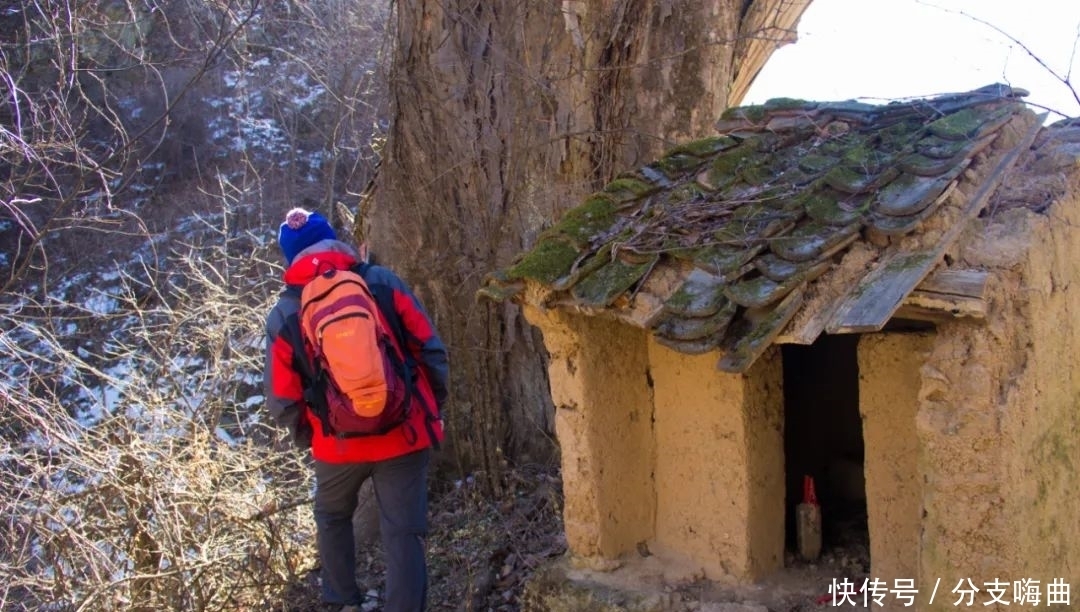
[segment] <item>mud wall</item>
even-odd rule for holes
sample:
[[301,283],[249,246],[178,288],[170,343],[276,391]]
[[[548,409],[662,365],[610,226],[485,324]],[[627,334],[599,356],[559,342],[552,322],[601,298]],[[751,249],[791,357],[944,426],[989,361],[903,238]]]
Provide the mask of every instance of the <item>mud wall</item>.
[[[1002,512],[1012,538],[1010,549],[1014,557],[1011,567],[1015,580],[1040,580],[1044,586],[1057,577],[1073,582],[1073,606],[1077,600],[1077,577],[1080,573],[1080,520],[1075,510],[1080,472],[1080,266],[1080,190],[1074,179],[1069,195],[1062,196],[1042,215],[1023,210],[1013,211],[999,223],[1015,232],[1018,227],[1026,230],[1031,239],[1027,257],[1015,284],[1013,307],[1024,320],[1013,343],[1023,350],[1013,365],[1013,376],[1003,382],[1000,394],[1009,399],[1002,416],[1002,431],[1008,450],[1003,466]],[[989,233],[999,235],[1008,230],[992,226]]]
[[717,355],[686,356],[650,341],[649,352],[655,399],[656,461],[656,536],[649,546],[669,563],[682,565],[686,574],[702,574],[711,579],[748,581],[783,566],[784,480],[781,371],[778,351],[772,351],[745,375],[731,375],[716,370]]
[[[923,490],[916,422],[920,384],[920,368],[933,344],[934,336],[929,333],[885,333],[863,335],[858,343],[859,408],[863,424],[863,435],[866,451],[864,461],[872,577],[879,578],[892,587],[897,579],[917,580]],[[887,603],[896,604],[891,598]]]
[[1003,381],[1001,392],[1009,398],[1001,426],[1010,451],[1003,466],[1005,489],[1003,496],[1005,520],[1016,544],[1016,558],[1011,568],[1015,580],[1028,579],[1041,580],[1044,586],[1057,577],[1072,583],[1072,606],[1080,606],[1080,517],[1076,504],[1080,485],[1080,293],[1080,181],[1074,181],[1070,195],[1063,197],[1043,216],[1023,211],[1034,236],[1030,257],[1022,272],[1021,293],[1026,295],[1028,318],[1026,337],[1017,338],[1016,344],[1025,343],[1027,361],[1021,376]]
[[[1055,169],[1054,179],[1064,190],[1050,196],[1035,187],[1039,177],[1016,173],[1005,180],[1011,196],[1023,199],[974,225],[953,255],[962,265],[990,270],[989,313],[984,326],[960,322],[939,326],[936,345],[923,368],[917,424],[926,479],[920,565],[920,584],[926,597],[938,578],[950,596],[919,608],[924,611],[952,610],[956,596],[950,593],[960,580],[968,580],[981,589],[975,599],[979,608],[1003,612],[1040,609],[1048,604],[1046,587],[1056,578],[1075,583],[1080,571],[1080,522],[1074,509],[1080,465],[1080,365],[1077,326],[1080,322],[1080,207],[1075,155],[1072,162]],[[993,581],[1011,582],[1036,580],[1043,596],[1038,606],[1021,602],[983,604],[991,600],[985,589]]]
[[550,355],[549,370],[552,397],[556,410],[555,428],[561,446],[565,531],[572,555],[602,565],[604,559],[614,559],[652,537],[655,512],[652,392],[648,382],[647,332],[609,320],[529,307],[524,310],[529,321],[540,328]]
[[785,479],[783,417],[784,405],[782,359],[779,347],[773,347],[755,363],[743,377],[744,388],[743,423],[748,458],[746,472],[748,492],[748,510],[747,523],[751,541],[745,578],[760,578],[782,568],[784,563]]

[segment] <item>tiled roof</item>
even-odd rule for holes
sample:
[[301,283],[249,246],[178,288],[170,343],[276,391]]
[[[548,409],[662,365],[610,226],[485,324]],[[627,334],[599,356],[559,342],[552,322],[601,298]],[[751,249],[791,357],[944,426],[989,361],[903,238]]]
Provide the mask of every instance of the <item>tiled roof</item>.
[[[675,147],[652,164],[622,175],[572,209],[508,267],[491,275],[480,293],[489,299],[527,301],[543,307],[569,307],[595,314],[625,315],[645,308],[646,316],[623,316],[653,330],[659,342],[686,353],[721,351],[723,369],[743,372],[799,312],[807,310],[815,286],[831,278],[836,298],[814,300],[814,312],[803,312],[801,318],[819,320],[807,341],[822,331],[845,332],[880,329],[903,300],[934,267],[963,224],[979,212],[1002,168],[977,168],[997,164],[1026,137],[1036,120],[1019,99],[1026,92],[995,84],[969,93],[878,105],[855,102],[821,103],[787,99],[731,109],[717,122],[718,135]],[[857,247],[869,252],[855,274],[836,272],[842,257]],[[657,300],[643,307],[635,304],[645,287]]]

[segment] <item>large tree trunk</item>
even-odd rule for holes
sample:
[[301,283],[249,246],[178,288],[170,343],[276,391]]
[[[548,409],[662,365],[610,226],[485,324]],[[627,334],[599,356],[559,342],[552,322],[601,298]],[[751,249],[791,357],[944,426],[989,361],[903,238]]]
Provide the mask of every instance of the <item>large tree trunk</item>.
[[676,142],[712,133],[712,125],[729,103],[739,100],[773,48],[793,38],[790,32],[809,0],[440,0],[399,0],[391,81],[392,123],[374,208],[372,243],[376,251],[413,283],[451,349],[454,388],[448,416],[455,456],[464,469],[482,469],[494,485],[506,458],[541,457],[550,446],[552,413],[542,341],[514,307],[479,303],[473,298],[485,274],[507,265],[514,254],[531,245],[536,233],[619,172],[643,165]]

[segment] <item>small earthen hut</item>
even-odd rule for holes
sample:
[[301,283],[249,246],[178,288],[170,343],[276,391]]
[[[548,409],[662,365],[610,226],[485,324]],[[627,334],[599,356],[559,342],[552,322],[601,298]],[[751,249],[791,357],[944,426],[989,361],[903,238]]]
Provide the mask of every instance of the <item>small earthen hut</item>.
[[780,100],[730,110],[716,123],[720,134],[676,147],[655,162],[620,176],[563,217],[509,267],[494,274],[480,293],[491,300],[514,300],[543,332],[562,455],[566,535],[572,556],[588,566],[611,566],[644,554],[714,580],[751,583],[783,568],[804,476],[814,477],[825,518],[827,547],[839,537],[830,519],[864,512],[873,578],[915,580],[925,596],[938,578],[949,589],[959,581],[1075,580],[1080,574],[1080,519],[1075,511],[1080,450],[1080,123],[1065,121],[1049,126],[1022,103],[1023,92],[996,85],[968,93],[879,105]]

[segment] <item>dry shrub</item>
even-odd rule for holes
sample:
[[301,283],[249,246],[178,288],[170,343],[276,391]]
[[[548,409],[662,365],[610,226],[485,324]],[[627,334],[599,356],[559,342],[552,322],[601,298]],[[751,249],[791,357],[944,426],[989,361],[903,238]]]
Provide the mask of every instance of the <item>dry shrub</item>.
[[[0,386],[0,428],[4,433],[0,456],[0,517],[0,610],[220,610],[265,609],[310,569],[314,526],[307,501],[312,485],[301,454],[283,446],[258,415],[263,314],[277,287],[258,240],[228,226],[235,214],[227,206],[218,216],[198,222],[190,245],[170,258],[171,274],[118,272],[115,287],[95,288],[113,306],[90,308],[87,303],[35,304],[26,297],[5,300],[10,306],[0,318],[0,358],[5,361]],[[135,277],[161,279],[150,287]]]

